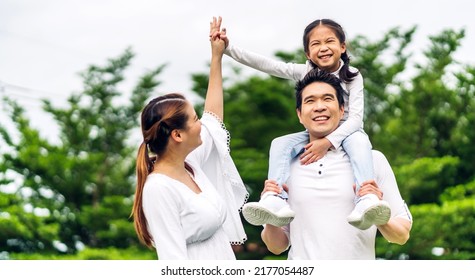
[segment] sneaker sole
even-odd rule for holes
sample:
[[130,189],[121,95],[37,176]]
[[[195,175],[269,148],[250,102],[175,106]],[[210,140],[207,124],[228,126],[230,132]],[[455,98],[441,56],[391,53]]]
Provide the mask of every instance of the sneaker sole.
[[275,226],[280,227],[287,225],[294,219],[294,214],[290,213],[280,216],[271,212],[267,209],[262,207],[258,204],[249,203],[245,205],[242,210],[242,213],[247,222],[253,225],[258,226],[265,224],[270,224]]
[[354,221],[348,220],[349,223],[359,229],[364,230],[368,229],[373,225],[381,225],[385,224],[389,221],[391,214],[391,209],[387,203],[380,203],[382,204],[371,206],[373,207],[368,208],[362,216],[361,220],[356,220]]

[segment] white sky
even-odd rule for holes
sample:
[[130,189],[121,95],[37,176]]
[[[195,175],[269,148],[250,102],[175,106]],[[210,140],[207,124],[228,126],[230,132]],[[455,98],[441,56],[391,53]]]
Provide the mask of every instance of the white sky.
[[[63,101],[72,93],[81,90],[82,81],[77,74],[91,64],[105,65],[106,59],[116,57],[130,46],[136,55],[126,74],[128,83],[135,82],[137,77],[147,69],[151,69],[164,63],[169,65],[159,77],[163,84],[157,89],[160,93],[173,91],[191,93],[191,73],[206,71],[210,53],[208,40],[209,22],[213,16],[223,15],[223,26],[227,28],[231,43],[271,57],[277,50],[293,51],[301,46],[301,36],[306,25],[317,18],[331,18],[340,23],[350,39],[362,34],[373,40],[380,39],[384,33],[393,27],[400,26],[405,29],[414,25],[418,26],[412,49],[420,54],[428,44],[428,35],[435,35],[447,28],[459,29],[465,26],[466,36],[456,57],[462,61],[473,64],[475,60],[475,21],[473,17],[475,0],[402,0],[396,1],[366,0],[335,0],[331,1],[311,0],[240,0],[236,1],[198,0],[0,0],[0,95],[13,96],[23,104],[33,118],[31,123],[41,129],[46,136],[52,128],[50,119],[43,116],[39,106],[39,98],[48,97],[59,102]],[[0,111],[0,123],[5,124],[5,115]],[[225,63],[232,63],[228,57]]]

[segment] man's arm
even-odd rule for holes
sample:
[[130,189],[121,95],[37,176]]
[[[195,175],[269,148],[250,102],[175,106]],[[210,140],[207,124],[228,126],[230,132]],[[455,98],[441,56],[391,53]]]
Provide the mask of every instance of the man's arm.
[[[263,241],[266,245],[269,251],[274,254],[278,255],[287,250],[289,246],[289,241],[288,237],[283,228],[274,226],[269,224],[264,225],[264,229],[261,233],[261,237]],[[280,193],[282,190],[275,180],[267,179],[264,184],[264,188],[261,195],[268,192]],[[283,184],[283,189],[288,192],[288,188],[286,184]]]
[[278,255],[282,253],[288,249],[289,242],[288,238],[283,229],[272,225],[266,225],[261,233],[261,237],[263,241],[266,245],[268,250],[274,254]]
[[[412,225],[411,221],[407,219],[401,217],[395,216],[390,219],[387,224],[381,225],[377,227],[385,239],[392,243],[395,243],[401,245],[405,244],[409,238]],[[375,194],[379,199],[383,199],[383,193],[381,189],[375,181],[376,180],[369,180],[364,182],[358,194],[359,196],[363,196],[367,194]],[[395,179],[394,182],[395,185]]]
[[387,159],[381,152],[373,150],[373,158],[374,162],[376,179],[377,183],[373,180],[370,180],[364,183],[358,194],[363,195],[368,193],[372,193],[377,195],[379,199],[383,199],[389,203],[391,207],[392,216],[387,224],[378,226],[379,230],[385,239],[392,243],[402,245],[406,243],[410,236],[410,232],[412,227],[412,216],[400,194],[395,175]]
[[385,239],[392,243],[395,243],[400,245],[404,245],[410,237],[410,232],[412,224],[409,220],[399,217],[394,217],[389,220],[387,224],[378,226],[379,230]]

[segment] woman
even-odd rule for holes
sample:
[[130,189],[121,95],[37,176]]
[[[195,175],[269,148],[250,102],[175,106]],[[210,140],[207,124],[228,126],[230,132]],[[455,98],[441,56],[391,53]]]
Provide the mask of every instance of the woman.
[[[211,38],[212,53],[208,89],[205,101],[203,117],[199,120],[192,105],[180,94],[172,93],[154,99],[142,110],[141,121],[143,141],[139,149],[137,159],[137,185],[133,209],[135,229],[141,241],[147,246],[156,248],[159,259],[236,259],[230,244],[242,244],[246,239],[239,213],[240,208],[246,201],[248,194],[233,162],[229,154],[229,135],[223,125],[223,96],[221,63],[224,50],[224,42],[216,35]],[[221,18],[214,18],[210,25],[211,33],[218,34],[220,30]]]

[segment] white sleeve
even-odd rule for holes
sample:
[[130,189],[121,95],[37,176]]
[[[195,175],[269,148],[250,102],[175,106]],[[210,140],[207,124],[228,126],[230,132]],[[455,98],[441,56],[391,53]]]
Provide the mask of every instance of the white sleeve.
[[[202,166],[209,159],[210,154],[213,150],[213,146],[215,141],[219,141],[226,142],[228,137],[227,131],[222,128],[221,123],[218,117],[208,112],[205,112],[200,120],[202,124],[200,136],[201,136],[202,144],[190,153],[187,157],[187,162],[193,163],[193,165]],[[213,135],[211,134],[213,131]]]
[[247,200],[248,196],[248,192],[230,155],[229,143],[230,139],[230,135],[221,119],[212,113],[205,111],[201,119],[202,125],[202,130],[201,135],[203,144],[186,158],[194,165],[191,161],[195,160],[195,164],[199,165],[219,194],[225,201],[228,215],[223,226],[226,233],[230,240],[234,244],[241,244],[247,239],[239,213],[242,206]]
[[391,212],[391,217],[400,217],[412,221],[412,216],[407,206],[400,193],[394,173],[388,161],[384,155],[380,151],[373,150],[373,162],[375,173],[376,181],[378,185],[383,192],[383,199],[390,204]]
[[147,182],[144,188],[143,199],[143,209],[147,219],[148,229],[152,237],[159,259],[165,260],[182,259],[188,259],[185,234],[180,222],[180,209],[179,200],[172,190],[174,186],[168,186],[153,177],[153,180]]
[[342,141],[351,134],[363,127],[364,107],[364,92],[363,77],[359,72],[358,75],[343,89],[348,90],[349,97],[348,106],[348,116],[347,120],[342,123],[338,128],[326,137],[333,145],[336,149],[340,146]]
[[248,51],[242,49],[233,45],[229,45],[225,50],[225,54],[229,56],[238,62],[242,64],[276,77],[297,81],[303,78],[308,71],[310,66],[306,64],[287,63],[273,59]]

